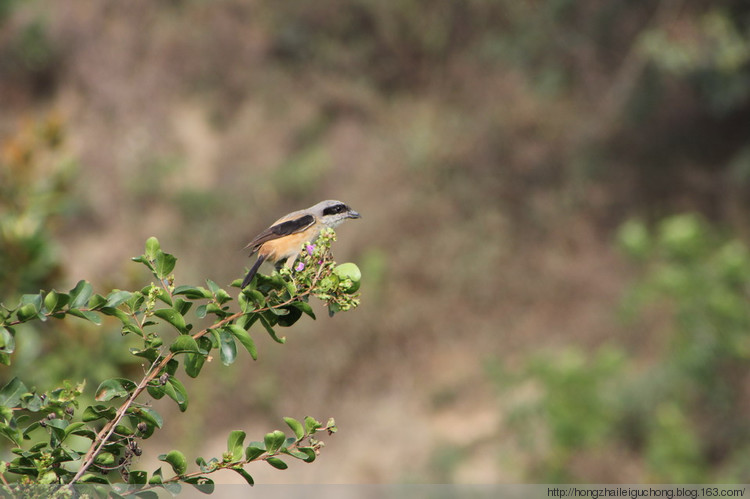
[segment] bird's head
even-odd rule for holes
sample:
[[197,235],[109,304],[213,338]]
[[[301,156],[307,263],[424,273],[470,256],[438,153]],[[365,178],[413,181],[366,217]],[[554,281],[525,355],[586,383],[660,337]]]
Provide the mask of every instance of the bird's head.
[[313,215],[327,227],[334,228],[347,219],[356,219],[362,217],[359,213],[351,209],[348,205],[336,200],[327,200],[321,202],[310,208]]

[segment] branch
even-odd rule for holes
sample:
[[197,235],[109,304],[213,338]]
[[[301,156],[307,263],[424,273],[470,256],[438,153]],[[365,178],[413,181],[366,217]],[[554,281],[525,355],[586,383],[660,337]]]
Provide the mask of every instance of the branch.
[[[99,432],[84,458],[81,467],[67,486],[73,486],[92,465],[97,456],[108,442],[115,428],[120,422],[137,398],[159,374],[176,355],[182,352],[170,352],[159,361],[153,362],[144,377],[123,404],[119,407],[114,418],[107,423]],[[250,312],[237,312],[192,335],[195,340],[205,336],[210,330],[220,328],[245,315],[258,313],[275,308],[279,308],[300,300],[300,298],[310,295],[316,284],[321,278],[323,265],[315,276],[309,289],[281,303],[257,309]]]
[[[170,352],[159,362],[154,362],[150,367],[145,376],[131,394],[117,411],[115,417],[106,424],[98,434],[92,445],[87,453],[84,457],[81,467],[68,485],[74,484],[88,469],[93,463],[96,457],[102,449],[107,443],[113,432],[137,397],[145,390],[150,382],[155,379],[158,375],[174,357],[176,353]],[[196,340],[206,334],[212,329],[218,328],[244,315],[244,312],[238,312],[208,327],[193,335]]]

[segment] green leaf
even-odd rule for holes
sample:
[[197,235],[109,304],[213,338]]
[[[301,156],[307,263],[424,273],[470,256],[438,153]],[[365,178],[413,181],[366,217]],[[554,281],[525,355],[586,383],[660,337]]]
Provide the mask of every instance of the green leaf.
[[34,445],[29,448],[29,452],[35,452],[40,450],[48,446],[48,442],[41,442]]
[[283,283],[288,293],[290,298],[296,296],[298,292],[297,287],[294,282],[288,280],[284,280]]
[[11,331],[4,327],[0,327],[0,352],[7,354],[13,353],[15,349],[15,341],[14,336]]
[[209,335],[203,336],[208,338],[212,345],[212,348],[219,348],[220,344],[220,339],[218,331],[215,329],[209,329]]
[[123,436],[130,436],[134,434],[135,430],[131,427],[125,424],[119,424],[115,426],[114,431],[117,434]]
[[249,330],[252,325],[258,320],[259,314],[255,313],[248,313],[241,316],[237,321],[236,325],[245,330]]
[[203,304],[199,306],[196,309],[195,313],[198,318],[205,318],[205,317],[207,313],[207,304]]
[[303,461],[308,462],[309,456],[306,452],[301,452],[297,450],[284,450],[283,453],[290,456]]
[[41,310],[43,302],[41,293],[36,294],[24,294],[21,296],[20,303],[21,305],[32,304],[37,311]]
[[106,304],[107,300],[106,298],[98,294],[93,294],[88,302],[88,308],[91,310],[97,310]]
[[[0,406],[0,422],[4,421],[6,422],[10,422],[13,418],[13,412],[11,408],[10,407]],[[15,421],[18,422],[18,419]],[[23,417],[25,416],[21,416],[19,417]]]
[[216,293],[215,297],[217,301],[219,304],[223,304],[232,299],[230,295],[225,291],[225,290],[221,289]]
[[284,417],[283,419],[292,430],[295,435],[297,440],[301,440],[305,436],[305,432],[302,423],[295,419],[291,417]]
[[173,450],[168,453],[157,456],[159,460],[164,461],[168,463],[172,466],[173,471],[178,475],[182,475],[186,472],[187,468],[187,461],[183,453],[177,450]]
[[184,334],[188,332],[187,330],[186,323],[184,317],[175,310],[171,308],[167,308],[163,309],[159,309],[154,311],[154,315],[168,322],[174,326],[180,333]]
[[122,290],[114,290],[107,296],[106,307],[116,307],[123,303],[127,301],[131,298],[132,294],[131,292]]
[[227,292],[224,290],[213,281],[208,278],[206,281],[213,296],[220,305],[231,299]]
[[189,377],[195,378],[198,376],[204,364],[205,364],[206,356],[202,354],[198,353],[187,353],[185,357],[184,365],[186,373]]
[[174,302],[173,309],[183,316],[189,311],[193,304],[192,302],[184,300],[178,297]]
[[125,333],[130,332],[134,332],[139,335],[143,335],[138,327],[130,318],[126,313],[118,308],[108,307],[105,306],[97,310],[102,314],[115,317],[121,321],[123,325],[123,329]]
[[21,407],[28,410],[32,412],[38,412],[41,408],[43,404],[42,398],[37,394],[25,394],[22,398]]
[[162,252],[158,252],[156,257],[155,266],[156,275],[161,279],[166,279],[170,275],[174,268],[176,264],[177,259],[171,254]]
[[152,485],[157,484],[163,484],[162,470],[160,466],[157,470],[152,473],[152,477],[148,480],[148,484]]
[[53,463],[59,463],[72,461],[77,460],[81,458],[83,454],[73,450],[58,447],[53,450],[51,454],[53,458]]
[[200,457],[196,457],[195,462],[198,465],[202,472],[208,472],[209,468],[204,458],[199,456]]
[[333,417],[330,417],[327,422],[325,428],[329,433],[329,434],[338,432],[335,421]]
[[284,443],[286,438],[284,433],[278,430],[274,431],[265,435],[264,440],[265,446],[268,453],[271,454],[275,453]]
[[220,341],[220,357],[223,365],[228,366],[232,364],[235,360],[237,351],[236,349],[236,345],[232,336],[226,329],[222,329],[219,331]]
[[158,299],[169,306],[170,307],[172,307],[173,303],[172,299],[170,295],[166,289],[162,288],[157,288],[156,295],[157,299]]
[[317,319],[312,308],[308,303],[301,301],[296,301],[292,303],[292,307],[293,306],[297,308],[309,316],[313,319]]
[[91,284],[84,280],[80,280],[77,284],[70,292],[70,309],[77,309],[86,305],[93,291]]
[[95,461],[94,459],[95,464],[103,466],[110,467],[115,464],[115,457],[112,453],[108,452],[101,452],[96,456]]
[[242,344],[254,360],[257,360],[257,350],[253,340],[249,333],[244,329],[238,325],[233,324],[226,327],[232,335]]
[[251,461],[255,459],[266,452],[265,445],[263,442],[252,442],[245,448],[245,458],[247,461]]
[[221,287],[216,284],[213,280],[207,278],[206,282],[213,296],[214,295],[221,289]]
[[22,432],[16,428],[14,428],[7,424],[0,423],[0,434],[4,435],[12,441],[16,446],[20,446],[23,438]]
[[196,339],[199,347],[199,351],[205,355],[209,354],[212,349],[214,348],[212,338],[211,340],[211,335],[204,335]]
[[82,422],[72,422],[74,423],[70,423],[67,427],[65,427],[64,437],[68,436],[72,433],[79,430],[86,425]]
[[241,311],[246,314],[250,313],[254,311],[254,307],[252,303],[248,301],[247,297],[241,292],[238,296],[238,303]]
[[199,476],[195,477],[184,478],[184,482],[192,485],[195,489],[204,494],[210,495],[214,492],[215,486],[213,480],[203,476]]
[[[156,386],[152,385],[148,385],[147,388],[148,393],[154,398],[158,400],[164,397],[168,390],[173,392],[174,388],[169,385],[160,385]],[[168,389],[164,388],[168,386]]]
[[278,322],[279,326],[285,327],[289,327],[298,321],[302,314],[302,311],[298,308],[290,306],[286,306],[283,310],[287,311],[287,314],[283,315],[278,318]]
[[244,431],[238,430],[234,430],[229,434],[227,442],[227,448],[228,452],[232,454],[233,460],[237,461],[241,459],[243,455],[243,445],[246,434]]
[[154,409],[146,407],[130,407],[127,412],[132,415],[141,420],[158,428],[161,428],[163,423],[163,419]]
[[283,316],[288,314],[289,310],[285,308],[278,308],[275,306],[269,308],[269,312],[277,316]]
[[192,377],[196,377],[200,372],[206,360],[209,353],[213,347],[211,339],[205,335],[197,339],[199,351],[201,353],[188,353],[185,358],[185,368],[187,373]]
[[87,406],[81,417],[82,421],[87,422],[94,421],[103,418],[109,420],[113,419],[116,415],[116,411],[114,407],[110,407],[102,405]]
[[70,425],[67,420],[61,419],[57,419],[48,420],[46,424],[48,429],[51,430],[57,440],[60,442],[66,437],[65,431],[66,427]]
[[132,293],[131,297],[127,300],[126,300],[125,304],[132,312],[139,310],[145,300],[145,295],[141,292],[136,291]]
[[27,388],[24,384],[18,377],[13,377],[0,391],[0,406],[11,407],[16,407],[20,402],[22,394],[29,392]]
[[196,341],[192,336],[185,334],[178,336],[170,346],[170,351],[174,353],[186,352],[195,353],[199,353],[199,349],[198,345]]
[[260,315],[260,319],[261,323],[271,337],[278,343],[284,344],[286,341],[286,337],[278,337],[272,327],[264,316]]
[[165,390],[165,393],[177,403],[179,408],[181,412],[185,412],[188,406],[188,396],[185,388],[183,384],[176,378],[173,376],[169,378],[167,385],[164,386],[173,388],[173,390]]
[[255,307],[259,309],[260,308],[264,308],[266,304],[265,296],[259,291],[254,289],[246,288],[243,292],[244,295],[249,298],[252,303],[254,303]]
[[266,460],[269,464],[275,468],[280,470],[284,470],[288,468],[288,466],[285,462],[278,458],[274,457],[270,457],[266,459]]
[[[144,485],[147,483],[147,479],[148,475],[146,471],[140,470],[130,470],[129,475],[128,483],[135,485]],[[109,483],[108,481],[104,483]]]
[[157,254],[160,250],[160,244],[157,238],[152,236],[147,239],[145,246],[145,256],[150,260],[155,260]]
[[214,296],[210,291],[202,287],[198,287],[185,285],[182,285],[175,288],[172,295],[183,295],[190,299],[210,299]]
[[249,485],[254,485],[254,480],[252,476],[243,468],[239,466],[236,467],[231,468],[229,468],[236,472],[244,478]]
[[176,374],[177,369],[179,365],[179,361],[178,360],[173,358],[169,361],[165,367],[164,371],[172,376]]
[[217,305],[214,303],[210,303],[206,304],[206,312],[220,316],[220,317],[224,315],[224,312],[221,307]]
[[129,350],[132,355],[144,358],[148,360],[148,361],[152,363],[159,357],[159,353],[155,347],[151,347],[140,350],[136,348],[130,348]]
[[75,316],[89,321],[97,325],[101,325],[102,321],[101,317],[96,313],[88,310],[70,309],[69,312],[70,314]]
[[55,312],[55,311],[59,310],[58,304],[60,300],[60,294],[53,290],[48,292],[44,299],[44,306],[49,313]]
[[[79,482],[84,483],[92,483],[105,484],[109,484],[109,481],[105,478],[97,474],[91,473],[86,473],[79,478]],[[132,471],[131,476],[132,478]]]
[[99,386],[96,392],[95,399],[96,401],[103,402],[119,397],[124,397],[130,394],[137,386],[133,381],[122,378],[114,378],[103,381]]
[[[298,447],[297,452],[292,452],[293,456],[303,460],[304,462],[309,463],[313,462],[316,458],[316,454],[315,450],[311,447]],[[298,455],[303,453],[304,457]]]
[[38,316],[39,311],[33,304],[27,303],[19,308],[16,312],[17,317],[19,321],[24,322],[28,321]]
[[97,435],[96,432],[87,427],[83,427],[85,428],[80,428],[72,431],[69,433],[86,438],[93,441],[95,440]]
[[307,416],[304,421],[305,429],[305,434],[311,435],[315,433],[319,429],[323,427],[322,423],[311,417]]

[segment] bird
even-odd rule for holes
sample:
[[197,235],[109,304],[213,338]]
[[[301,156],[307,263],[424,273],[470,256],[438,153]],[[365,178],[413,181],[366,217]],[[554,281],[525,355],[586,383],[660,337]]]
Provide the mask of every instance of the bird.
[[244,249],[251,249],[250,256],[257,252],[259,257],[248,272],[241,285],[242,290],[251,283],[261,264],[265,261],[273,262],[279,264],[284,260],[290,269],[299,254],[303,243],[315,241],[323,228],[335,228],[347,219],[356,219],[361,218],[360,214],[341,201],[333,200],[324,200],[306,209],[292,212],[276,220],[273,224],[253,238]]

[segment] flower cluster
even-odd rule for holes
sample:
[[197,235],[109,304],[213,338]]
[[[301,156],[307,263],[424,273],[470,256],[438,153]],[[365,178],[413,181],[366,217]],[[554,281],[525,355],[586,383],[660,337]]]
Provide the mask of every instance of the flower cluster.
[[334,260],[331,251],[331,245],[336,239],[335,232],[331,229],[324,229],[314,243],[307,242],[303,245],[294,265],[294,272],[287,270],[289,277],[298,290],[309,290],[309,293],[326,303],[330,316],[339,311],[345,311],[357,307],[360,302],[360,296],[358,292],[360,276],[359,269],[353,263],[346,263],[338,266]]

